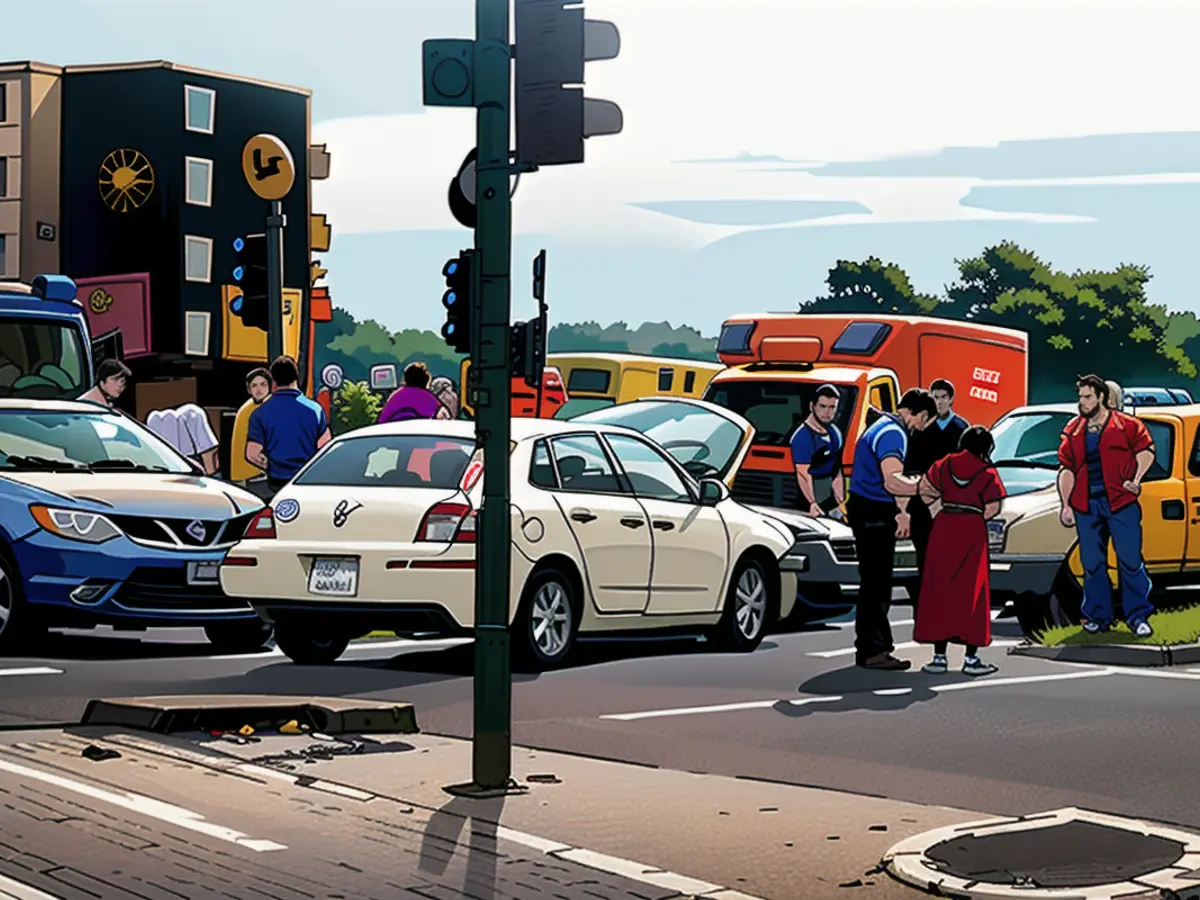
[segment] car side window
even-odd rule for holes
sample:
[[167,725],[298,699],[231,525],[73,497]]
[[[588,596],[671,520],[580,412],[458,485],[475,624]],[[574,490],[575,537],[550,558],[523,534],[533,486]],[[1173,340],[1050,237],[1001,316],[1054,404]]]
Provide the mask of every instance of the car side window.
[[552,448],[562,489],[567,491],[597,493],[623,493],[620,482],[598,439],[591,435],[576,435],[552,440]]
[[1197,425],[1196,434],[1194,439],[1188,464],[1188,471],[1193,476],[1200,477],[1200,425]]
[[530,474],[530,483],[535,486],[550,489],[555,489],[559,487],[558,478],[545,441],[540,439],[535,445],[532,458]]
[[607,435],[606,439],[622,468],[636,496],[679,502],[692,502],[693,498],[686,484],[666,457],[646,442],[623,435]]
[[1143,481],[1153,481],[1169,479],[1171,475],[1175,436],[1173,427],[1167,423],[1156,421],[1144,421],[1154,443],[1155,460],[1144,477]]

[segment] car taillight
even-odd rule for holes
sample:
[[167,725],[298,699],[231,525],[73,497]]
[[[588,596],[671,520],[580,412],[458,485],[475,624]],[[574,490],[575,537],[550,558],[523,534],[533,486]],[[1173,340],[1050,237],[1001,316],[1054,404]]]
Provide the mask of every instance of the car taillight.
[[245,539],[273,539],[277,538],[274,518],[271,508],[265,507],[250,522],[243,537]]
[[416,540],[424,542],[475,542],[475,512],[469,505],[458,503],[439,503],[432,507],[426,514],[417,533]]

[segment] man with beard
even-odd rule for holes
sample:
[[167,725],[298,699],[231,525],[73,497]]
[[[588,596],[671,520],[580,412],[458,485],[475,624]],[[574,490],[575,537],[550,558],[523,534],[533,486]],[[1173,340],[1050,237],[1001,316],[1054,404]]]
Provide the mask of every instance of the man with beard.
[[834,422],[838,409],[840,396],[836,387],[826,384],[817,389],[808,416],[795,431],[790,442],[791,454],[801,498],[800,507],[805,514],[816,517],[824,514],[836,519],[842,518],[840,508],[844,501],[844,482],[842,476],[842,458],[844,438]]
[[1085,630],[1093,634],[1111,629],[1114,618],[1112,591],[1107,569],[1107,540],[1111,538],[1118,565],[1125,622],[1136,636],[1147,637],[1154,633],[1147,619],[1155,611],[1149,600],[1151,584],[1142,556],[1141,508],[1138,501],[1144,476],[1155,461],[1154,445],[1148,430],[1141,420],[1108,407],[1109,386],[1096,375],[1085,375],[1077,381],[1079,413],[1063,430],[1059,452],[1060,469],[1057,484],[1061,507],[1060,520],[1063,527],[1076,527],[1084,578],[1084,597],[1082,609]]

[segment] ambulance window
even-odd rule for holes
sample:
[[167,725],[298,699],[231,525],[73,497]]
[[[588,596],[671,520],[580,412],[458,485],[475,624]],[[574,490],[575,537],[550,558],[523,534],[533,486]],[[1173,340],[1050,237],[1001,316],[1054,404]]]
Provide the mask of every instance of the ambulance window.
[[894,412],[894,400],[891,385],[887,383],[872,386],[870,394],[870,404],[880,410],[886,412]]
[[724,325],[720,334],[717,349],[717,353],[746,354],[750,353],[750,340],[754,327],[754,323],[739,323],[741,324]]
[[661,367],[658,372],[658,392],[668,392],[672,390],[674,370],[668,367]]
[[693,371],[689,371],[685,373],[684,386],[683,390],[685,394],[689,394],[693,392],[695,388],[696,373]]
[[886,323],[870,322],[853,322],[846,327],[830,349],[833,354],[864,355],[870,355],[876,352],[890,333],[892,327]]

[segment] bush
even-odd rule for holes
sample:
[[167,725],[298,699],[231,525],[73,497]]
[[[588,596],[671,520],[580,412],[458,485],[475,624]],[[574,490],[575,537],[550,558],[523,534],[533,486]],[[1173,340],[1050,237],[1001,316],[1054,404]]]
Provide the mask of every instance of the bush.
[[382,406],[382,398],[371,392],[366,382],[347,382],[333,397],[333,430],[339,435],[377,422]]

